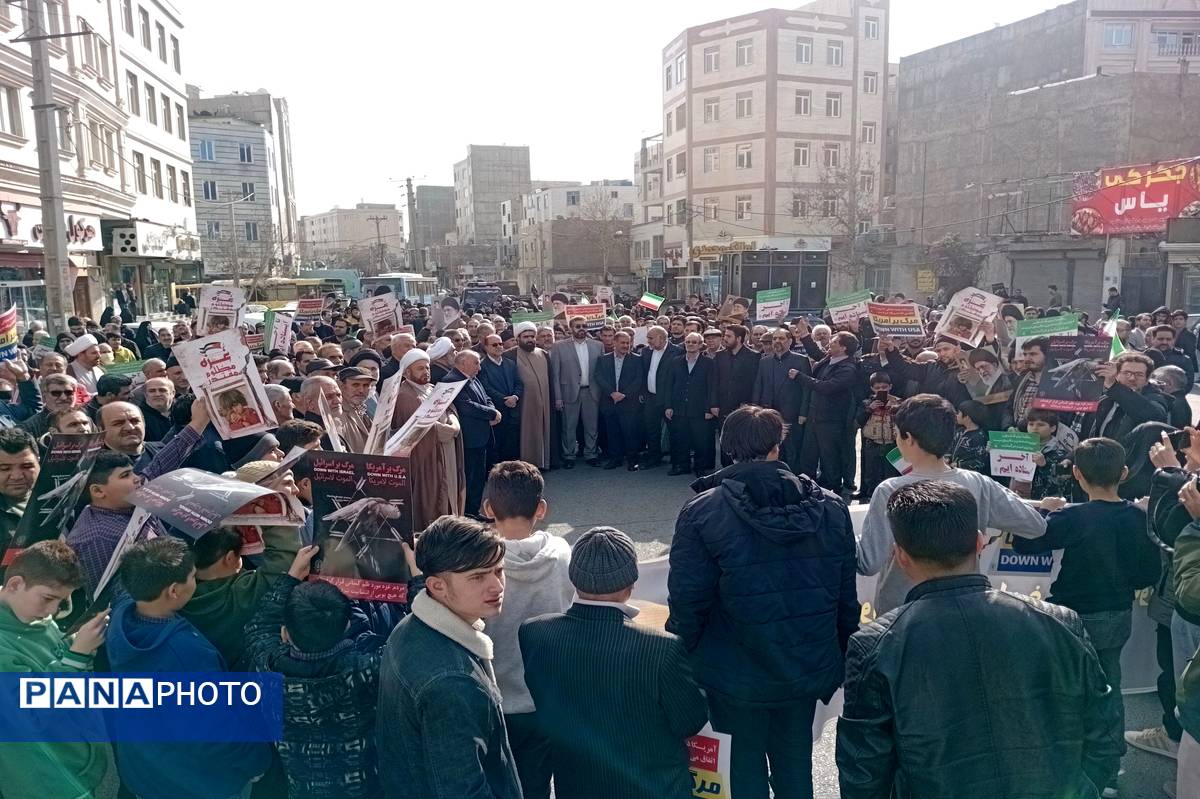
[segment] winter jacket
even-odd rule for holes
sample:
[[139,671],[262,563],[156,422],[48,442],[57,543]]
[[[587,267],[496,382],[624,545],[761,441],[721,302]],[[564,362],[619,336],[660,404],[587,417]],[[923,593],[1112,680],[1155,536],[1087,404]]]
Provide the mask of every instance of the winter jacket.
[[[1180,532],[1175,541],[1172,565],[1174,581],[1175,604],[1178,612],[1200,617],[1200,523],[1192,522]],[[1193,657],[1178,682],[1176,696],[1180,720],[1185,730],[1194,737],[1200,736],[1200,658]]]
[[1096,412],[1084,424],[1084,430],[1089,431],[1087,437],[1103,436],[1119,441],[1125,441],[1130,432],[1138,425],[1148,421],[1167,422],[1169,404],[1166,395],[1153,386],[1148,386],[1138,393],[1119,383],[1114,383],[1101,398]]
[[[266,771],[271,761],[271,747],[263,743],[207,742],[161,743],[126,742],[116,744],[117,760],[122,782],[141,799],[209,799],[234,795],[249,782]],[[106,638],[107,655],[113,672],[224,672],[226,668],[220,654],[189,621],[177,615],[168,619],[153,621],[140,618],[133,599],[126,595],[113,606]]]
[[735,354],[729,349],[719,351],[714,359],[717,401],[721,417],[725,417],[742,405],[750,402],[759,370],[760,355],[744,346]]
[[564,612],[571,604],[575,591],[569,577],[570,547],[564,539],[539,530],[523,540],[507,540],[504,562],[506,583],[503,607],[499,615],[485,621],[484,633],[493,640],[495,677],[502,697],[504,714],[528,713],[536,709],[524,680],[524,671],[518,639],[518,629],[527,619],[546,614]]
[[[38,797],[46,799],[89,799],[104,778],[107,768],[107,746],[99,743],[0,743],[0,790],[8,797]],[[69,652],[70,639],[63,635],[51,617],[26,624],[20,621],[6,603],[0,602],[0,672],[51,672],[68,674],[90,672],[93,658]]]
[[779,460],[738,463],[692,483],[698,494],[680,511],[670,554],[668,631],[679,635],[692,658],[699,684],[731,702],[767,707],[808,699],[828,699],[842,683],[844,650],[850,635],[858,628],[860,612],[855,583],[855,544],[848,510],[842,501],[806,476],[794,474]]
[[280,672],[284,678],[284,736],[277,746],[285,770],[290,799],[365,799],[379,796],[378,761],[375,745],[376,708],[379,688],[379,667],[386,636],[367,630],[346,638],[324,653],[305,653],[282,641],[280,634],[288,598],[300,581],[285,574],[264,598],[246,628],[246,660],[255,671]]
[[1071,609],[992,589],[986,576],[974,574],[926,580],[908,592],[907,603],[872,622],[852,637],[847,658],[844,709],[838,723],[836,751],[842,799],[961,799],[965,797],[1020,797],[1024,799],[1094,799],[1116,778],[1123,746],[1120,695],[1110,690],[1079,617]]

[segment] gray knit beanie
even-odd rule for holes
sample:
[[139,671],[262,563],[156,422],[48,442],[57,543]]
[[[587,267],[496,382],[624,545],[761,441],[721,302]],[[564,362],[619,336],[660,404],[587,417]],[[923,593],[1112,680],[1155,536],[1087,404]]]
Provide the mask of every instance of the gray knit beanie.
[[601,526],[593,528],[581,536],[572,549],[569,571],[569,578],[578,591],[589,594],[601,595],[619,592],[633,585],[638,578],[637,554],[632,540],[624,533],[614,528]]

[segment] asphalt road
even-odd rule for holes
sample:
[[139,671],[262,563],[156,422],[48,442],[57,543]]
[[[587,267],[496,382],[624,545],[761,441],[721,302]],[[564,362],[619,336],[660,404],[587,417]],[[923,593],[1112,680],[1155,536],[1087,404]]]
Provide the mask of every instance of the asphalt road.
[[[581,459],[573,470],[556,470],[548,474],[546,493],[550,508],[545,528],[572,541],[594,525],[614,526],[631,535],[642,559],[659,556],[669,549],[677,513],[693,494],[689,487],[690,476],[667,477],[667,466],[631,474],[623,468],[610,471],[587,466]],[[1124,772],[1119,780],[1120,799],[1164,799],[1161,787],[1165,781],[1174,779],[1174,761],[1131,749],[1122,762]],[[813,760],[815,796],[819,799],[837,799],[840,795],[834,758],[836,721],[829,724],[814,747]],[[1126,729],[1135,730],[1159,724],[1161,711],[1155,694],[1125,696]],[[1194,417],[1200,414],[1200,394],[1194,391],[1190,398]]]

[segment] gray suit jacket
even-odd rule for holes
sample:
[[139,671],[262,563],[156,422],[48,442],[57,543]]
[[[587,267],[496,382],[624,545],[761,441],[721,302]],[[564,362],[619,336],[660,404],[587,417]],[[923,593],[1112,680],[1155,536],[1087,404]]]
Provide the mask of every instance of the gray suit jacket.
[[[565,404],[572,404],[580,400],[581,372],[573,338],[555,343],[551,353],[551,363],[557,388],[556,400],[560,400]],[[586,341],[588,353],[588,366],[589,382],[588,389],[594,401],[599,402],[599,388],[596,381],[596,373],[597,363],[603,352],[603,345],[598,341],[589,337]]]

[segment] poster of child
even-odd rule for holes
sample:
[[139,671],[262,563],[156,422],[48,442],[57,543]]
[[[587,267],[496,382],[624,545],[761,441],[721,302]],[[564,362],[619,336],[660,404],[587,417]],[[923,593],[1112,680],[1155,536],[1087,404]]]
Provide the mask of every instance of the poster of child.
[[258,410],[251,406],[242,388],[235,387],[223,391],[216,395],[218,415],[224,419],[232,432],[237,432],[261,424],[263,416]]

